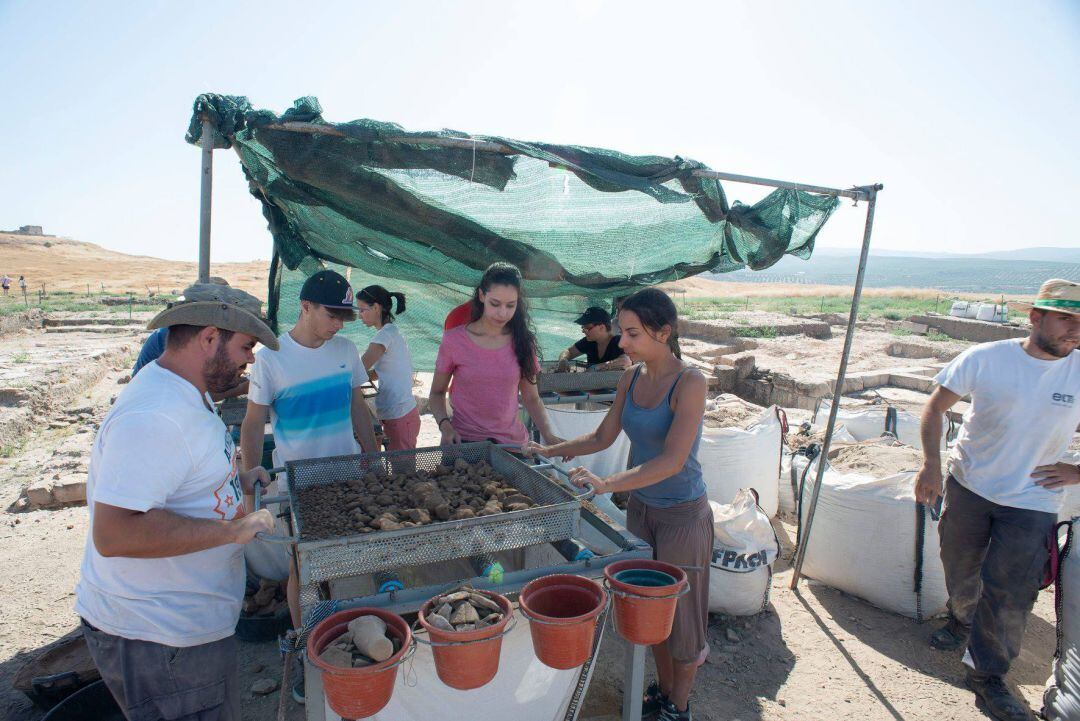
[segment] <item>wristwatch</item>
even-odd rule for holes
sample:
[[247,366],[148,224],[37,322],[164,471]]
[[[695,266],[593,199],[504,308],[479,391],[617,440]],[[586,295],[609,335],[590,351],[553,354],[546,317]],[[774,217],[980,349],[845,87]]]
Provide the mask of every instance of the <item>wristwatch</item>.
[[443,419],[439,420],[437,425],[441,430],[441,426],[443,422],[451,421],[451,417],[444,417]]

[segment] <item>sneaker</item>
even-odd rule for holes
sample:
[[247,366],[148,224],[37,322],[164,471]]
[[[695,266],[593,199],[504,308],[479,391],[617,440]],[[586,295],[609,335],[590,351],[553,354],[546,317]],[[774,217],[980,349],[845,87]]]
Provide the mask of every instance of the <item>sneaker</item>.
[[305,691],[304,675],[305,669],[304,658],[304,654],[298,652],[294,657],[293,662],[291,695],[295,702],[301,705],[306,704]]
[[965,683],[983,702],[993,718],[1003,721],[1033,721],[1034,717],[1026,705],[1011,692],[1001,676],[988,676],[969,671],[965,679]]
[[950,615],[946,624],[932,633],[930,637],[929,644],[932,648],[943,651],[951,651],[959,649],[964,646],[967,642],[971,627],[966,626]]
[[643,697],[642,710],[642,718],[648,717],[658,713],[664,703],[667,699],[662,693],[658,682],[653,680],[647,688]]
[[689,702],[685,711],[679,711],[670,700],[664,699],[661,706],[660,711],[657,717],[657,721],[692,721],[692,717]]

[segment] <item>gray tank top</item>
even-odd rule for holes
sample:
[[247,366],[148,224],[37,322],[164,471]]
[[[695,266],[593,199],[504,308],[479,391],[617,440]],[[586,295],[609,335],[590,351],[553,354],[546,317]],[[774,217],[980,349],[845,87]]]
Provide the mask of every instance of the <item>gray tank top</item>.
[[[650,409],[639,406],[633,401],[633,393],[641,368],[635,370],[627,393],[621,417],[622,426],[631,443],[630,458],[630,467],[638,466],[660,455],[675,415],[670,406],[673,393],[684,371],[679,373],[661,403]],[[699,425],[694,443],[682,469],[672,476],[645,487],[632,491],[632,495],[645,504],[656,507],[669,507],[697,499],[706,492],[698,459],[698,452],[702,431],[703,420]]]

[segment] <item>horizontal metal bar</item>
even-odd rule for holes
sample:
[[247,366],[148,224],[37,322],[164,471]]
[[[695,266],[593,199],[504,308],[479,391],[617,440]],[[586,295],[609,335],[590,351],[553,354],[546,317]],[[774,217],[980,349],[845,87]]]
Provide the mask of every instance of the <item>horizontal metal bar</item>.
[[553,391],[540,396],[544,405],[553,405],[583,402],[592,402],[601,403],[614,401],[617,393],[585,393],[563,394]]
[[340,610],[358,607],[378,607],[397,613],[415,612],[429,599],[459,586],[463,581],[468,582],[473,588],[493,591],[505,595],[514,595],[532,580],[554,574],[571,574],[597,578],[603,576],[603,568],[617,561],[639,559],[651,559],[652,551],[647,547],[637,550],[626,550],[603,557],[598,556],[581,561],[553,566],[547,566],[504,573],[502,583],[496,584],[486,577],[479,577],[421,587],[409,588],[392,593],[376,594],[339,601]]
[[883,185],[877,184],[866,186],[859,186],[848,189],[841,189],[763,178],[709,170],[695,170],[692,174],[698,177],[706,177],[729,181],[803,191],[819,194],[846,197],[858,200],[869,200],[876,191],[883,189]]
[[[694,170],[693,175],[750,184],[804,191],[819,194],[846,197],[856,200],[869,200],[873,193],[884,188],[881,184],[858,186],[848,189],[840,189],[709,170]],[[504,144],[468,138],[452,138],[432,136],[390,136],[382,139],[385,142],[424,145],[464,149],[510,155],[519,154],[516,150]],[[322,134],[347,138],[347,134],[332,125],[304,122],[290,121],[261,126],[268,129],[315,134]]]

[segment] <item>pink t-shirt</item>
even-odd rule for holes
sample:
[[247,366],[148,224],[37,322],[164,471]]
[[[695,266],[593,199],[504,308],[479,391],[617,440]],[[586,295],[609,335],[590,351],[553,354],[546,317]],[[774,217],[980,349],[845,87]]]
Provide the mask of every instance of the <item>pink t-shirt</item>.
[[453,411],[452,425],[464,441],[482,441],[490,438],[502,443],[523,443],[528,440],[527,432],[518,414],[518,388],[521,378],[521,372],[511,342],[498,349],[482,348],[471,339],[464,325],[445,331],[437,356],[436,371],[453,375],[449,393]]

